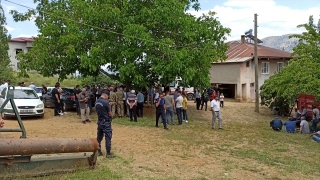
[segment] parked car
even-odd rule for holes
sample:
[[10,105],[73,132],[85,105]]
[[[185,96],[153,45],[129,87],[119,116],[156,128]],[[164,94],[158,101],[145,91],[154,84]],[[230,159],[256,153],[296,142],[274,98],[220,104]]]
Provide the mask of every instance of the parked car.
[[[75,98],[74,92],[74,88],[62,88],[63,92],[62,97],[64,100],[64,110],[74,110],[76,109]],[[54,105],[52,101],[52,95],[51,93],[54,88],[55,87],[47,87],[47,93],[43,95],[43,102],[45,107],[54,107]]]
[[[43,118],[44,116],[44,105],[42,101],[35,91],[35,90],[32,89],[28,87],[15,87],[14,92],[14,101],[17,108],[18,112],[21,117],[32,116],[37,116]],[[11,103],[7,103],[3,110],[2,115],[3,120],[9,116],[15,116]],[[5,93],[4,96],[0,97],[0,104],[1,106],[4,102],[6,97]]]
[[36,90],[35,90],[37,94],[40,98],[41,100],[42,98],[42,87],[36,87]]

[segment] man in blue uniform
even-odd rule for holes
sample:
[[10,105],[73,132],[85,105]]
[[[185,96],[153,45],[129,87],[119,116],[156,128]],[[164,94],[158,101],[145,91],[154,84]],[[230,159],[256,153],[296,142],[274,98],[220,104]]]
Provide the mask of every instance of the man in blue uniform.
[[155,100],[156,104],[156,126],[154,126],[158,128],[158,124],[160,116],[161,116],[162,122],[164,126],[165,131],[166,130],[168,130],[165,116],[166,114],[166,110],[165,99],[163,98],[163,94],[160,94],[158,99]]
[[95,105],[97,114],[98,116],[98,121],[97,136],[97,140],[99,144],[99,148],[98,152],[101,157],[103,154],[101,151],[101,142],[103,138],[103,135],[105,135],[106,147],[107,154],[106,157],[108,158],[112,158],[111,151],[112,128],[111,126],[112,118],[112,114],[109,102],[108,101],[108,100],[110,93],[109,91],[102,91],[100,98],[97,100]]

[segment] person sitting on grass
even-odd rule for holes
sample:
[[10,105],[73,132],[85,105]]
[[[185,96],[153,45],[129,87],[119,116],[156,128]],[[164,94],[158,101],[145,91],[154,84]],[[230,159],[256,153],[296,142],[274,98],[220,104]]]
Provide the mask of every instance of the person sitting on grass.
[[312,137],[313,140],[319,143],[320,143],[320,137],[317,135],[320,135],[320,131],[318,131],[313,133],[309,136]]
[[294,120],[293,122],[292,120],[289,116],[288,121],[285,122],[284,125],[286,132],[290,133],[294,133],[295,131],[296,124]]
[[299,132],[302,133],[309,133],[310,131],[308,121],[307,123],[306,118],[307,117],[303,116],[302,115],[300,124],[300,128]]
[[270,128],[271,126],[273,130],[277,131],[281,131],[282,129],[283,124],[281,120],[277,117],[274,118],[276,119],[273,119],[270,123]]

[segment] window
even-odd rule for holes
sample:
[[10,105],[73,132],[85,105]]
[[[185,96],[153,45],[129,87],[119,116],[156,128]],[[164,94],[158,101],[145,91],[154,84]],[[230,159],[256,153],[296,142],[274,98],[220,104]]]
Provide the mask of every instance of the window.
[[246,63],[246,67],[250,67],[250,61],[247,61]]
[[277,62],[277,72],[279,72],[284,66],[284,62]]
[[175,83],[176,85],[175,81],[172,82],[168,85],[171,87],[175,87]]
[[22,53],[22,49],[16,49],[16,55],[18,55],[21,51]]
[[20,65],[18,61],[17,64],[17,69],[20,69]]
[[269,62],[262,62],[262,66],[261,64],[262,68],[262,74],[269,74]]

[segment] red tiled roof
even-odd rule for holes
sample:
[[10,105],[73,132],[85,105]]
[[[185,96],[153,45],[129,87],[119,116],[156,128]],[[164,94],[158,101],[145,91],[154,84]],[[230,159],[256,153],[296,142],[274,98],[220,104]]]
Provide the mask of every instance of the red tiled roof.
[[[223,62],[243,62],[253,58],[254,56],[254,44],[248,43],[243,43],[240,41],[233,41],[226,43],[230,46],[226,53],[227,57],[227,59]],[[287,59],[291,58],[291,53],[264,46],[258,45],[258,57],[261,58],[287,58]]]
[[13,38],[8,41],[10,42],[32,42],[35,40],[33,38],[23,37],[19,37],[17,38]]

